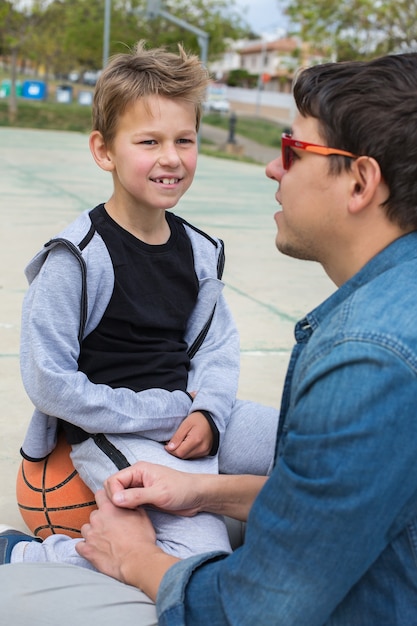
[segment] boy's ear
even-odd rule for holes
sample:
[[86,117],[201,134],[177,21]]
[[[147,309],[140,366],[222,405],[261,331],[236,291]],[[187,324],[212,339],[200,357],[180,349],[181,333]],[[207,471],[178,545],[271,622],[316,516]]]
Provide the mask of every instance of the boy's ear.
[[381,203],[381,193],[386,194],[385,186],[379,165],[377,161],[371,157],[364,156],[358,158],[353,162],[352,167],[353,178],[351,184],[351,190],[349,207],[351,212],[354,213],[361,211],[364,207],[368,206],[374,202]]
[[91,132],[89,139],[89,144],[90,150],[95,161],[100,168],[106,171],[113,171],[114,167],[113,163],[106,145],[104,139],[102,135],[99,131],[95,130]]

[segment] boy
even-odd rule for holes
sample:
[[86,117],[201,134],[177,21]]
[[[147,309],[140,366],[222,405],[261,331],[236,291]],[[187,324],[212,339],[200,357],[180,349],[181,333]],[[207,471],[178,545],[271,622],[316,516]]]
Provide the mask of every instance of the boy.
[[[222,294],[223,244],[169,212],[191,185],[197,164],[197,134],[209,75],[196,56],[188,56],[180,46],[178,55],[159,49],[147,49],[141,41],[133,53],[115,56],[99,77],[94,98],[90,148],[97,165],[113,176],[113,193],[108,201],[83,214],[39,252],[26,269],[30,287],[23,306],[21,357],[23,383],[36,408],[21,453],[29,461],[44,458],[54,447],[59,430],[72,446],[72,462],[86,484],[96,492],[111,473],[140,459],[198,473],[218,473],[218,446],[231,416],[264,418],[250,403],[235,403],[239,371],[239,341],[235,326]],[[204,513],[194,518],[178,518],[153,510],[149,512],[157,529],[159,543],[166,551],[181,558],[212,549],[231,550],[223,517]],[[41,545],[35,542],[23,547],[25,560],[53,560],[80,563],[72,540],[54,535]],[[275,409],[261,409],[271,428],[266,456],[253,445],[252,457],[261,459],[258,472],[265,473],[273,455],[274,426],[278,417]],[[228,470],[239,471],[231,455]],[[243,453],[236,440],[237,454]]]

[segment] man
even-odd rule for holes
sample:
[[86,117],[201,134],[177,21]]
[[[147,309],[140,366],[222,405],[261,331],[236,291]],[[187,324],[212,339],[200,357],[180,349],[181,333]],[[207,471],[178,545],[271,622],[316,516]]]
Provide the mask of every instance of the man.
[[[275,465],[269,478],[242,476],[191,476],[144,462],[121,472],[106,483],[106,491],[97,494],[99,509],[83,529],[85,541],[78,544],[78,552],[104,573],[142,590],[156,602],[159,624],[215,625],[408,626],[417,623],[417,473],[415,469],[417,446],[416,394],[417,384],[417,141],[417,54],[389,56],[367,62],[322,65],[304,70],[295,83],[294,94],[298,110],[291,133],[282,137],[282,157],[267,166],[267,176],[278,181],[277,248],[287,255],[320,262],[339,289],[295,326],[296,344],[289,365],[282,401]],[[248,522],[244,545],[230,555],[214,552],[180,561],[156,547],[154,531],[144,510],[131,508],[148,503],[173,513],[192,514],[202,510],[228,515]],[[147,624],[138,603],[145,595],[88,571],[97,582],[105,580],[123,611],[128,607],[127,593],[136,594],[135,611],[121,621],[125,624]],[[30,571],[16,565],[0,568],[0,585],[7,593],[26,582]],[[79,593],[80,607],[94,587],[90,580]],[[18,604],[23,594],[19,591],[8,602]],[[76,597],[74,582],[65,592]],[[20,607],[5,614],[10,618],[18,615]],[[90,611],[90,620],[104,612]],[[52,588],[51,572],[44,578]]]

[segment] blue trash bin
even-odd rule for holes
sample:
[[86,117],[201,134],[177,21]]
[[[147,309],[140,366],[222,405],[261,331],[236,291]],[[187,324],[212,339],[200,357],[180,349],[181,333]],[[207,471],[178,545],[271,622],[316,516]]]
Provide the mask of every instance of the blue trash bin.
[[44,100],[46,97],[46,83],[42,81],[27,80],[23,83],[22,90],[22,97],[33,100]]

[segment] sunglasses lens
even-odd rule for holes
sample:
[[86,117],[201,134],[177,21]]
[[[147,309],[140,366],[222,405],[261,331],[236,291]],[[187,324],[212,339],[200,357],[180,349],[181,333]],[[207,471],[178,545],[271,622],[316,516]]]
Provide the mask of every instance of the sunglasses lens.
[[293,154],[291,149],[290,146],[283,144],[282,157],[283,162],[283,166],[285,170],[289,170],[293,160]]

